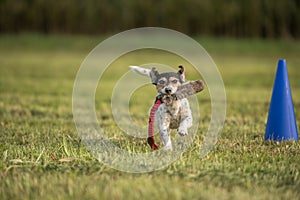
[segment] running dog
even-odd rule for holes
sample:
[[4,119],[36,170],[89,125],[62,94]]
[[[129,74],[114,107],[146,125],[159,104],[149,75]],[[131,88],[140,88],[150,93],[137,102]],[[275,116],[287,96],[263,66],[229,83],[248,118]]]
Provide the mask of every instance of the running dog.
[[[159,131],[164,150],[172,150],[172,144],[170,134],[170,129],[177,129],[179,135],[184,136],[188,134],[188,128],[192,126],[192,115],[188,100],[184,97],[188,96],[180,94],[184,98],[175,98],[180,95],[176,95],[176,93],[180,87],[184,84],[185,80],[185,71],[183,67],[179,66],[179,70],[177,73],[175,72],[159,73],[156,68],[148,69],[143,68],[135,66],[130,66],[131,69],[138,74],[146,76],[150,78],[152,82],[156,87],[158,93],[157,97],[162,103],[158,107],[156,111],[155,118]],[[152,135],[153,144],[157,147],[155,144]],[[148,139],[148,143],[151,145],[149,142],[149,136]],[[202,87],[203,83],[201,80]]]

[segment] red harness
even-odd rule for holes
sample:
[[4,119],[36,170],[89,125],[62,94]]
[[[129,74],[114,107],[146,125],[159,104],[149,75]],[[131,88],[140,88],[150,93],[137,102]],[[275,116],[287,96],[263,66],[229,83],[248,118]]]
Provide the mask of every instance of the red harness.
[[158,150],[158,146],[155,144],[154,137],[154,123],[155,119],[154,121],[156,111],[162,102],[160,99],[158,99],[154,102],[156,103],[152,106],[150,113],[148,125],[148,137],[147,141],[151,148],[155,150]]

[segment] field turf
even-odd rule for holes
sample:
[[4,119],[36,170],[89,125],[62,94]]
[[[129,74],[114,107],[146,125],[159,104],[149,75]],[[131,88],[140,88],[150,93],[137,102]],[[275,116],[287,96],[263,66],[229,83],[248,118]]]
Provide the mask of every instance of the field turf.
[[[197,135],[191,147],[176,161],[163,169],[149,173],[137,174],[122,172],[106,166],[91,156],[81,142],[74,125],[72,110],[72,90],[77,71],[86,56],[105,37],[84,36],[20,34],[22,35],[0,35],[0,199],[211,199],[300,199],[300,142],[265,142],[263,137],[278,58],[286,58],[298,126],[300,122],[300,41],[288,40],[274,40],[211,38],[194,38],[199,41],[212,57],[219,68],[224,81],[227,98],[227,113],[223,132],[212,152],[205,158],[200,159],[198,153],[204,135],[210,120],[210,99],[208,91],[197,95],[201,108],[201,117]],[[159,57],[176,65],[179,61],[168,54],[151,52],[144,52],[132,55],[115,62],[107,72],[97,90],[95,103],[99,120],[113,142],[121,148],[129,151],[146,152],[150,151],[144,139],[137,139],[126,137],[115,124],[111,114],[110,95],[116,81],[127,69],[118,67],[150,61]],[[155,89],[149,84],[142,90],[138,90],[131,99],[136,102],[129,107],[133,120],[142,125],[147,123],[148,112],[155,95]],[[200,78],[195,74],[187,71],[187,79]]]

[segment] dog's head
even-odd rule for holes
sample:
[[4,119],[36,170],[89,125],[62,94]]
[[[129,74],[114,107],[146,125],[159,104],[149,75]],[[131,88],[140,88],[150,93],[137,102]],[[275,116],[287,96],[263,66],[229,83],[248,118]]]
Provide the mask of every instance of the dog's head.
[[183,66],[179,66],[179,70],[177,73],[173,72],[159,73],[156,68],[148,69],[146,69],[134,66],[129,66],[133,69],[132,70],[142,75],[144,75],[150,77],[153,84],[156,85],[156,88],[159,93],[168,95],[173,94],[177,91],[177,89],[185,80],[185,71]]
[[171,72],[163,73],[159,74],[157,70],[154,68],[151,69],[150,76],[153,84],[156,85],[156,88],[159,93],[164,94],[174,94],[177,90],[177,89],[184,81],[184,69],[181,65],[180,67],[180,69],[176,74],[175,72]]

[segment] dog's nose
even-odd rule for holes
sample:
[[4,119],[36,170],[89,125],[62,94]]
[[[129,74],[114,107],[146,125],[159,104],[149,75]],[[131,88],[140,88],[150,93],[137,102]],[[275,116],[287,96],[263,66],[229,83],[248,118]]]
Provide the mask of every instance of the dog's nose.
[[167,88],[166,87],[165,91],[168,95],[169,94],[171,93],[171,89]]

